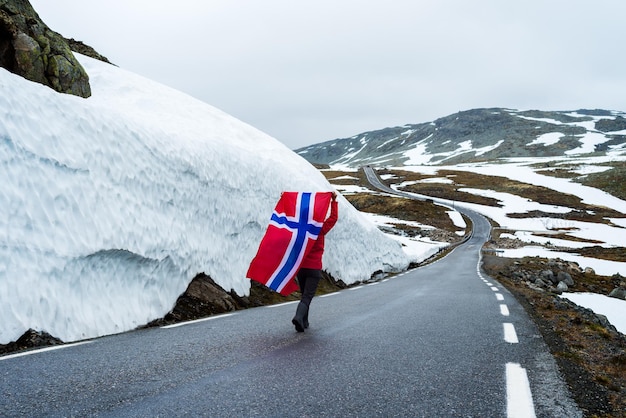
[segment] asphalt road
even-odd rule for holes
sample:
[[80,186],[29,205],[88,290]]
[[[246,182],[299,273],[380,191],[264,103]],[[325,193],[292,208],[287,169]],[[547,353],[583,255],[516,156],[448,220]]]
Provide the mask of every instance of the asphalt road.
[[155,328],[115,335],[61,348],[24,355],[0,357],[0,416],[100,416],[319,417],[527,417],[582,417],[572,400],[540,335],[519,304],[505,289],[479,272],[480,249],[490,230],[487,221],[478,215],[473,236],[446,257],[430,265],[377,282],[315,298],[311,306],[309,330],[296,334],[291,321],[296,305],[292,303],[246,310],[168,328]]

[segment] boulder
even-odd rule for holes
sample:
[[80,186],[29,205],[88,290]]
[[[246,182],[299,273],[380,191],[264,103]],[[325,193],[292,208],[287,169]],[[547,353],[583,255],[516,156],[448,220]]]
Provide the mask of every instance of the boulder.
[[610,292],[609,295],[611,297],[623,300],[626,300],[626,288],[622,287],[617,287]]
[[184,293],[178,298],[172,311],[166,315],[164,319],[168,323],[192,320],[226,312],[237,310],[237,304],[231,295],[214,282],[210,277],[204,274],[198,274],[190,283]]
[[600,325],[613,333],[618,333],[618,332],[615,326],[611,324],[606,316],[601,314],[594,314],[596,318],[596,323]]
[[562,282],[566,284],[568,286],[573,286],[574,282],[572,276],[568,273],[564,271],[559,271],[556,277],[556,278],[559,283]]
[[43,84],[50,87],[59,92],[71,94],[86,98],[91,96],[91,92],[88,74],[74,56],[67,41],[59,34],[51,30],[40,18],[33,8],[28,0],[0,0],[0,66],[29,80]]
[[63,341],[57,338],[52,336],[46,332],[29,329],[16,341],[10,343],[5,345],[0,345],[0,355],[23,350],[48,346],[63,344]]
[[540,276],[543,281],[548,283],[551,282],[556,285],[558,282],[556,279],[556,277],[552,271],[552,270],[547,269],[542,271],[541,270]]

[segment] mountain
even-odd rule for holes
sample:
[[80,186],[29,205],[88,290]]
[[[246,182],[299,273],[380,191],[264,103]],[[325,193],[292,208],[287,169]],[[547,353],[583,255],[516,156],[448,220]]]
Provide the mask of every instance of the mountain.
[[528,110],[524,111],[499,108],[466,110],[431,122],[387,128],[359,134],[349,138],[337,139],[297,149],[297,153],[312,163],[345,166],[354,168],[365,165],[384,166],[455,164],[521,157],[530,158],[564,156],[619,154],[626,153],[626,113],[604,110],[553,111]]
[[[80,55],[76,57],[89,76],[92,94],[88,99],[61,93],[0,68],[0,231],[0,345],[15,340],[29,329],[44,331],[66,342],[130,330],[164,316],[198,273],[206,273],[223,289],[247,296],[251,286],[246,274],[282,190],[320,191],[335,190],[318,170],[277,140],[207,104],[182,93],[109,64]],[[328,236],[324,261],[327,272],[347,284],[367,280],[377,271],[401,271],[412,261],[397,242],[388,237],[343,198],[339,197],[340,220]]]

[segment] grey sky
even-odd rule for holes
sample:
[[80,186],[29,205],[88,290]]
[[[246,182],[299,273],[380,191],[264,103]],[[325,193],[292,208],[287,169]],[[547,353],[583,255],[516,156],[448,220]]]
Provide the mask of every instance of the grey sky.
[[626,0],[524,0],[315,0],[180,0],[176,2],[157,0],[30,0],[42,19],[55,31],[91,45],[117,65],[190,94],[266,132],[293,148],[391,126],[430,121],[463,110],[482,107],[505,107],[521,109],[562,110],[597,108],[626,111],[626,57],[624,53]]

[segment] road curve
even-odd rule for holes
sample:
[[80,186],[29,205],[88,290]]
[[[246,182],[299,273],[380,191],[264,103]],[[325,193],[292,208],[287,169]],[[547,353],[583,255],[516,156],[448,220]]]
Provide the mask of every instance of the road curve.
[[293,303],[250,309],[165,328],[154,328],[105,337],[53,350],[0,357],[0,416],[193,416],[227,417],[238,416],[281,417],[323,416],[438,417],[576,417],[582,415],[569,396],[546,345],[522,308],[504,288],[483,275],[479,269],[480,249],[490,230],[485,218],[472,216],[475,231],[468,241],[437,262],[381,281],[315,298],[311,306],[311,327],[304,333],[296,333],[290,321],[296,307]]

